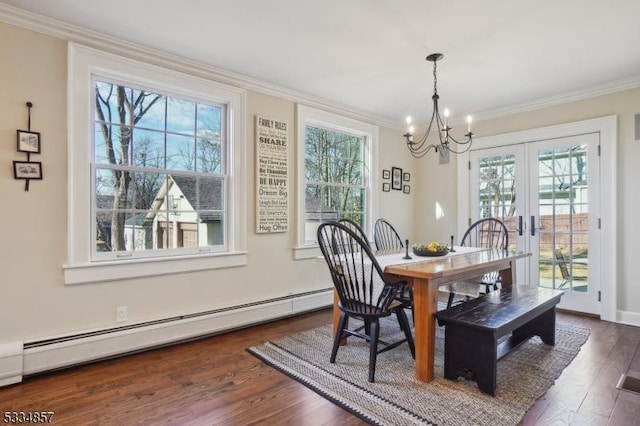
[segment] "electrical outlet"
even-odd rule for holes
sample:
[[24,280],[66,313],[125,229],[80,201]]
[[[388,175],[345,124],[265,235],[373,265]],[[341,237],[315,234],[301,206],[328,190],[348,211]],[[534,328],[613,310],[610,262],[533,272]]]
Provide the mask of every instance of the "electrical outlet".
[[127,307],[117,307],[117,322],[122,322],[127,321],[128,314],[127,309]]

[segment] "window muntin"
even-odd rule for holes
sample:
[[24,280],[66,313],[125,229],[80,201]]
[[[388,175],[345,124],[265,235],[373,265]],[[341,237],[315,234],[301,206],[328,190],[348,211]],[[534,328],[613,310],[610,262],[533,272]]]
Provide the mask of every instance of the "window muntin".
[[92,211],[95,240],[93,260],[106,260],[133,257],[165,256],[169,254],[187,254],[204,250],[220,251],[226,249],[225,211],[226,165],[222,154],[225,141],[222,137],[226,111],[224,105],[208,103],[163,94],[104,79],[95,79],[93,180]]

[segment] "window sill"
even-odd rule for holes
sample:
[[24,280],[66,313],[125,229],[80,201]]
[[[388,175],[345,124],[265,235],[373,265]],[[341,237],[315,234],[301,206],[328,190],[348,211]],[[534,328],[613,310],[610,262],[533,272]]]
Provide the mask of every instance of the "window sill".
[[232,252],[230,253],[223,253],[167,258],[141,259],[112,262],[99,262],[87,264],[63,265],[64,285],[72,285],[111,281],[155,276],[197,271],[244,266],[247,264],[247,252]]
[[293,250],[293,254],[294,260],[299,260],[316,258],[323,255],[318,245],[314,246],[305,246],[295,247]]

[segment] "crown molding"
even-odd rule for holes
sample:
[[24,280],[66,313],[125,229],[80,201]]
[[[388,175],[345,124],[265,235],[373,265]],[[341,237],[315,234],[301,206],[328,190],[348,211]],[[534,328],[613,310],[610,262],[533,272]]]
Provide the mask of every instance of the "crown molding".
[[488,120],[502,117],[541,109],[600,96],[634,89],[640,87],[640,75],[622,79],[591,87],[570,92],[563,93],[549,97],[485,111],[475,114],[474,120]]
[[[0,2],[0,21],[57,38],[182,72],[200,77],[214,80],[241,88],[254,91],[317,108],[369,123],[383,126],[395,130],[403,130],[403,123],[380,116],[323,98],[256,79],[242,74],[229,71],[200,62],[176,55],[67,23],[5,4]],[[532,101],[474,113],[474,120],[488,120],[549,107],[640,87],[640,75]],[[463,122],[462,118],[452,117],[451,123]]]
[[9,5],[0,2],[0,21],[26,29],[67,41],[138,60],[199,77],[213,80],[248,90],[254,91],[321,109],[372,124],[393,128],[398,127],[398,123],[380,116],[323,98],[256,79],[242,74],[229,71],[200,62],[101,33],[82,27],[70,24]]

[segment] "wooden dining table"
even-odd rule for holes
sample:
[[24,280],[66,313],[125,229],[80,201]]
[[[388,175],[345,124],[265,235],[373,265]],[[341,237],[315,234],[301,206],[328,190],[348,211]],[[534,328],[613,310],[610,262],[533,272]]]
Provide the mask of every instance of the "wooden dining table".
[[[516,260],[532,255],[531,253],[497,249],[482,249],[480,250],[450,254],[440,257],[431,257],[421,258],[412,254],[414,262],[400,261],[404,251],[396,253],[399,262],[395,264],[387,258],[384,263],[380,262],[385,274],[391,281],[404,280],[413,288],[414,305],[413,309],[415,332],[415,352],[416,378],[421,381],[429,382],[434,379],[435,340],[436,320],[433,314],[437,311],[438,293],[438,287],[447,283],[482,276],[486,273],[494,271],[500,271],[501,279],[501,285],[506,288],[515,283],[516,275]],[[337,297],[334,297],[333,319],[334,331],[337,326],[340,311],[338,305]],[[386,251],[375,254],[377,258],[387,257],[395,253]]]

